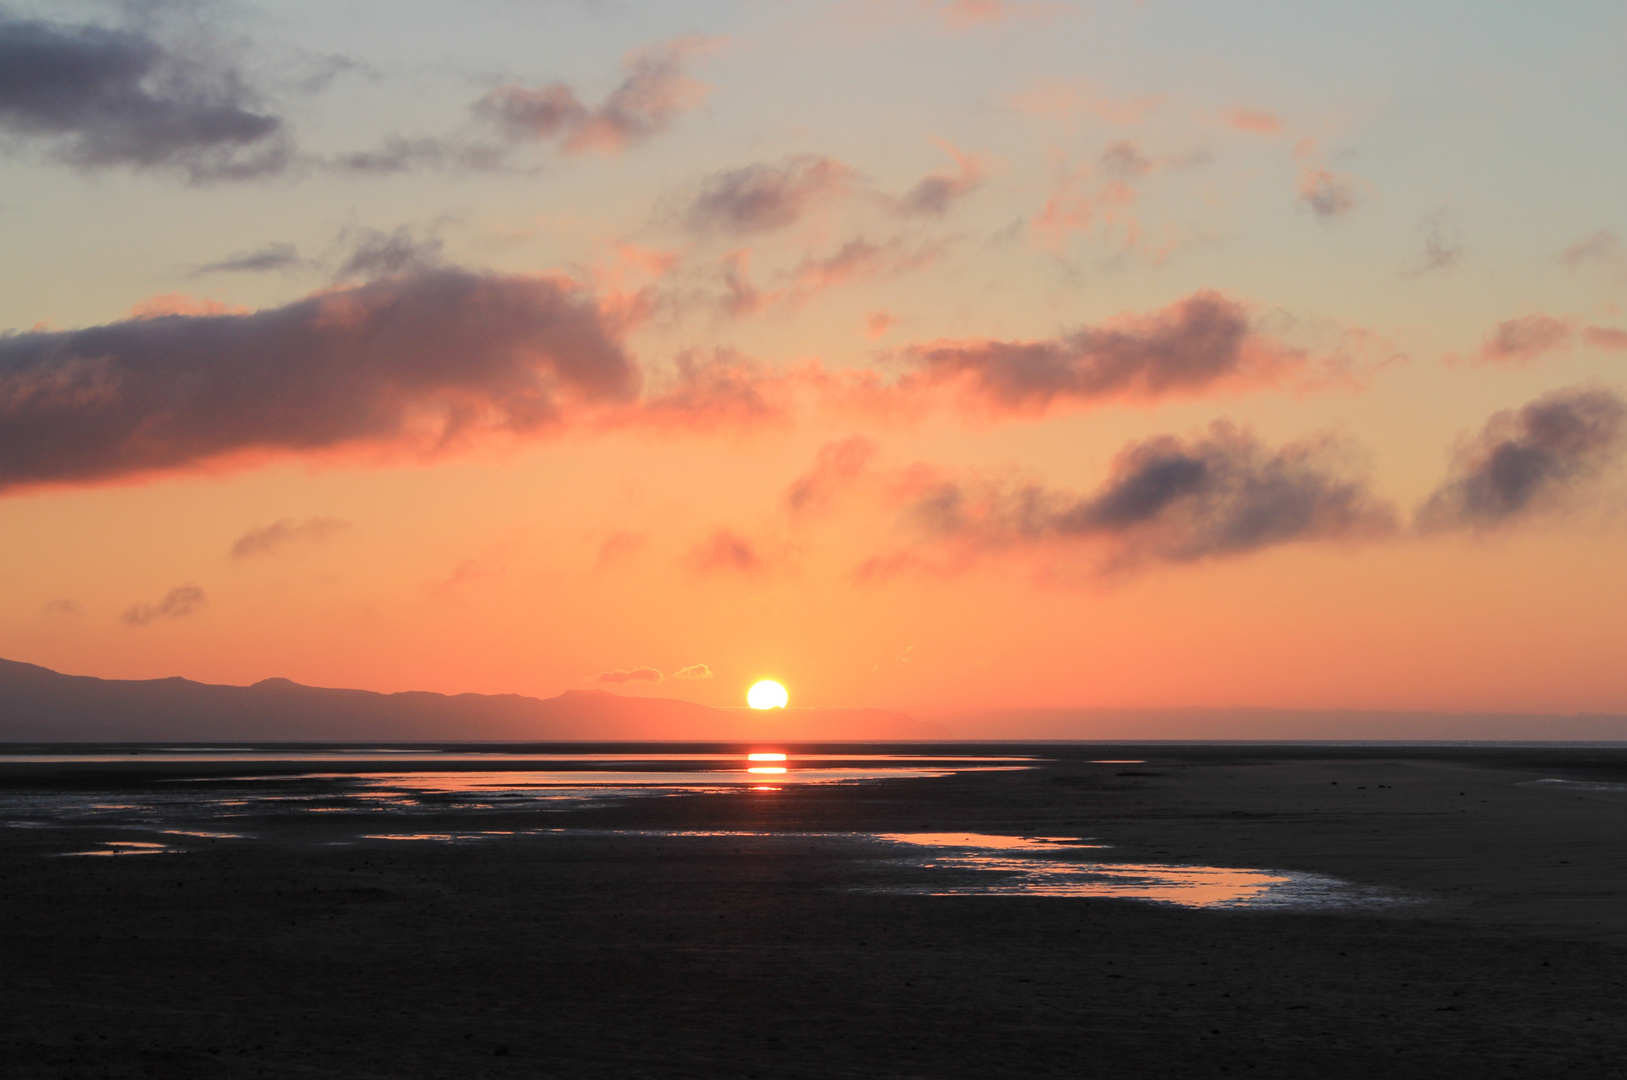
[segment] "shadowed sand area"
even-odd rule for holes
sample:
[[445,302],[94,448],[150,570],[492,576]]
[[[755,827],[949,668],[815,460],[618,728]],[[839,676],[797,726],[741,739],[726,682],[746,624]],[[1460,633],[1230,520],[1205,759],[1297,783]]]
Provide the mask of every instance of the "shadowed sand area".
[[[389,789],[375,759],[313,777],[300,761],[265,782],[232,765],[0,763],[4,976],[0,984],[0,1075],[23,1077],[370,1077],[1627,1076],[1627,749],[1601,747],[979,746],[825,747],[820,769],[891,751],[920,776],[827,783],[703,784],[636,797],[473,799],[457,782],[402,807],[364,805],[353,793]],[[1337,883],[1341,903],[1190,907],[1125,898],[1001,891],[1037,865],[1118,880],[1172,867]],[[1020,768],[944,768],[950,758],[1031,758]],[[252,797],[276,790],[308,800],[296,812]],[[123,844],[113,857],[58,857]],[[492,773],[490,754],[457,768]],[[710,769],[710,747],[681,768]]]

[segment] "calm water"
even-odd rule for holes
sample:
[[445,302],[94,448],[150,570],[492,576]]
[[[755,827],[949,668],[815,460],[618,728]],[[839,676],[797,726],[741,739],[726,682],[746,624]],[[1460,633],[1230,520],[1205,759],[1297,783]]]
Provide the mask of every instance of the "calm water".
[[[0,789],[0,829],[31,830],[50,856],[127,857],[199,854],[224,845],[272,842],[333,845],[546,843],[560,839],[639,837],[662,845],[727,841],[770,854],[789,854],[791,845],[818,843],[821,853],[851,868],[858,891],[940,896],[1011,895],[1123,898],[1193,907],[1332,907],[1395,902],[1393,898],[1318,875],[1240,868],[1115,862],[1110,842],[1096,837],[994,835],[978,833],[827,833],[592,830],[569,827],[569,814],[634,801],[704,794],[761,799],[801,785],[865,785],[884,780],[937,778],[974,770],[1030,768],[1037,759],[1016,756],[840,755],[768,751],[723,753],[599,753],[379,747],[312,748],[151,746],[0,754],[9,786]],[[1141,764],[1138,759],[1100,759],[1102,766]]]

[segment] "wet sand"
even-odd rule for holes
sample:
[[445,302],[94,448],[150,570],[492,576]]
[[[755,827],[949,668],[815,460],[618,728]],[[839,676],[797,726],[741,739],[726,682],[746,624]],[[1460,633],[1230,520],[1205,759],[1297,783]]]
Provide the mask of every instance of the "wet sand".
[[[185,855],[48,857],[106,831],[0,828],[0,996],[0,1075],[22,1077],[979,1077],[1002,1076],[1522,1077],[1627,1075],[1627,787],[1627,750],[1092,746],[1067,748],[1035,770],[632,801],[573,812],[517,811],[498,826],[560,825],[573,831],[454,845],[389,839],[331,845],[366,829],[343,813],[315,815],[253,843],[192,838]],[[1409,901],[1327,911],[1207,910],[1074,897],[893,895],[863,890],[887,881],[886,865],[822,834],[848,832],[1098,837],[1118,860],[1300,871],[1333,876]],[[468,828],[452,814],[413,822],[424,833]],[[671,836],[662,831],[765,832],[776,836]],[[1144,764],[1091,765],[1087,758],[1144,758]]]

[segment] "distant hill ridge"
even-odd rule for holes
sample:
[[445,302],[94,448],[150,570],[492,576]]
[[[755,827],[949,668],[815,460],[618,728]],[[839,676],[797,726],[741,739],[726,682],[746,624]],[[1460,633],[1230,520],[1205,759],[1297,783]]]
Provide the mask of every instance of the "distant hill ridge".
[[673,699],[628,697],[601,690],[570,690],[548,700],[520,695],[443,694],[415,691],[387,694],[364,690],[309,687],[284,678],[268,678],[249,686],[204,684],[179,677],[144,680],[113,680],[62,674],[41,666],[0,659],[0,742],[234,741],[348,742],[489,741],[851,740],[856,739],[907,740],[943,738],[943,728],[897,713],[871,709],[795,709],[762,711],[718,708]]

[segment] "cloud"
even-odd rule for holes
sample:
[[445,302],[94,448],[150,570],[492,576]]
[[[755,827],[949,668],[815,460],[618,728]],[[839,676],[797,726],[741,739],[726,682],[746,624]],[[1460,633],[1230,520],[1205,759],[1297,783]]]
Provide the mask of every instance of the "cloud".
[[282,519],[270,525],[248,531],[233,543],[230,553],[233,558],[240,559],[267,554],[292,543],[323,543],[350,527],[350,522],[340,519],[319,517],[297,522],[292,519]]
[[201,588],[189,585],[172,588],[157,605],[141,604],[134,605],[124,612],[120,619],[128,625],[143,627],[159,619],[173,619],[188,616],[198,607],[207,602],[207,596]]
[[461,136],[408,138],[396,135],[386,139],[375,149],[341,153],[323,162],[326,167],[339,172],[372,177],[390,176],[422,169],[469,172],[493,172],[509,167],[510,148],[467,139]]
[[1627,247],[1616,234],[1608,230],[1600,230],[1588,236],[1578,239],[1559,255],[1559,259],[1563,264],[1574,268],[1597,262],[1616,263],[1627,261]]
[[785,297],[793,303],[800,303],[828,289],[866,279],[905,273],[930,265],[938,260],[947,248],[943,243],[929,244],[913,249],[897,238],[878,244],[858,238],[849,241],[829,256],[806,256],[790,271],[790,285]]
[[527,141],[558,141],[567,153],[618,151],[643,142],[666,130],[678,116],[702,104],[708,88],[688,77],[684,69],[689,60],[717,44],[712,38],[686,37],[653,45],[629,54],[624,62],[625,78],[599,105],[589,106],[567,85],[559,82],[533,87],[510,85],[496,87],[474,105],[476,113],[495,122],[511,139]]
[[888,312],[884,311],[875,311],[865,314],[863,325],[865,336],[871,339],[876,340],[886,335],[892,329],[899,324],[899,320]]
[[593,298],[567,282],[547,277],[488,275],[445,269],[326,291],[281,307],[248,314],[180,316],[125,321],[78,331],[24,333],[0,337],[0,488],[107,480],[255,454],[309,454],[345,447],[444,449],[482,431],[532,435],[560,424],[567,403],[624,402],[635,396],[639,377],[617,340],[618,328]]
[[720,572],[730,572],[744,574],[754,573],[764,567],[765,561],[750,541],[727,529],[720,529],[690,551],[687,561],[691,568],[701,573]]
[[1602,327],[1588,327],[1583,331],[1585,340],[1593,347],[1610,350],[1627,350],[1627,330]]
[[860,435],[826,443],[818,452],[813,467],[789,486],[785,496],[787,505],[794,513],[822,508],[829,500],[834,490],[852,481],[868,466],[878,449],[874,441]]
[[83,607],[75,600],[58,598],[50,601],[44,607],[45,612],[52,615],[73,616],[83,614]]
[[1052,18],[1064,9],[1058,4],[1033,0],[915,0],[917,8],[937,18],[950,28],[960,30],[1021,19]]
[[1547,353],[1569,346],[1572,336],[1572,325],[1567,321],[1538,313],[1500,322],[1484,343],[1478,357],[1479,362],[1509,367],[1525,366]]
[[685,214],[685,222],[693,232],[744,235],[780,230],[796,223],[815,206],[846,193],[852,173],[844,164],[829,158],[799,154],[774,165],[760,163],[718,173],[707,178]]
[[625,531],[617,531],[606,539],[600,546],[594,569],[601,571],[625,561],[643,549],[648,539],[646,535]]
[[1106,123],[1122,126],[1131,126],[1141,124],[1166,101],[1162,94],[1127,100],[1111,98],[1103,95],[1096,84],[1088,80],[1065,81],[1042,80],[1023,93],[1011,99],[1008,103],[1020,112],[1069,120],[1084,114]]
[[902,355],[919,370],[902,384],[956,385],[971,399],[999,411],[1040,412],[1058,399],[1091,400],[1120,397],[1149,400],[1182,393],[1191,394],[1227,385],[1256,386],[1273,384],[1305,361],[1302,355],[1253,330],[1246,307],[1214,291],[1201,291],[1149,315],[1121,317],[1099,327],[1084,327],[1055,340],[1005,342],[990,340],[946,341],[913,346]]
[[1277,134],[1284,128],[1281,120],[1273,113],[1268,110],[1239,108],[1231,111],[1224,116],[1223,120],[1226,125],[1239,131],[1263,134]]
[[257,100],[240,71],[219,56],[200,51],[184,56],[139,31],[23,19],[0,12],[0,129],[21,141],[40,140],[55,158],[84,171],[116,167],[178,170],[193,182],[254,178],[283,170],[291,160],[280,117],[257,110]]
[[[1239,555],[1289,543],[1365,539],[1392,533],[1396,516],[1389,504],[1373,496],[1345,446],[1327,437],[1269,447],[1245,429],[1219,421],[1193,441],[1165,435],[1129,444],[1116,456],[1106,481],[1091,495],[1081,496],[1030,483],[933,480],[918,484],[905,509],[906,520],[929,539],[949,543],[964,554],[1049,544],[1093,546],[1102,571],[1125,571],[1151,563],[1182,563]],[[885,575],[887,564],[874,562],[863,571],[872,577]],[[906,567],[915,560],[908,553],[893,557],[893,569]]]
[[1460,528],[1489,529],[1507,524],[1525,516],[1562,505],[1583,485],[1620,459],[1627,437],[1627,404],[1616,392],[1596,385],[1558,390],[1516,409],[1500,412],[1491,417],[1481,431],[1457,452],[1450,477],[1417,510],[1414,521],[1423,532]]
[[611,423],[630,426],[647,425],[669,429],[736,430],[786,418],[790,409],[788,381],[731,350],[717,349],[706,357],[689,350],[676,358],[676,379],[662,390],[614,416]]
[[1307,166],[1302,169],[1297,200],[1319,218],[1327,221],[1345,216],[1357,207],[1356,183],[1351,176],[1333,173],[1326,168]]
[[956,171],[931,174],[920,181],[898,201],[897,210],[901,215],[919,217],[943,217],[957,201],[975,191],[982,183],[984,172],[982,160],[975,155],[965,153],[947,142],[939,144],[955,159]]
[[618,669],[602,672],[593,677],[593,681],[601,684],[620,685],[636,682],[662,682],[665,677],[660,670],[650,667],[641,667],[632,670]]
[[1459,262],[1468,248],[1462,231],[1451,218],[1447,207],[1443,206],[1420,219],[1417,226],[1423,249],[1421,260],[1414,272],[1419,274],[1450,269]]
[[399,227],[389,233],[369,228],[347,230],[341,237],[341,243],[349,247],[349,253],[335,275],[335,280],[371,279],[394,276],[433,269],[442,265],[441,252],[444,245],[440,238],[419,236],[409,227]]
[[305,265],[296,247],[288,243],[279,242],[269,244],[253,251],[233,254],[217,261],[200,266],[189,275],[194,277],[217,273],[258,273],[289,270]]
[[695,664],[681,668],[674,672],[672,678],[680,680],[711,680],[715,675],[706,664]]

